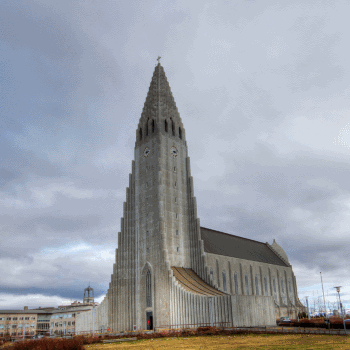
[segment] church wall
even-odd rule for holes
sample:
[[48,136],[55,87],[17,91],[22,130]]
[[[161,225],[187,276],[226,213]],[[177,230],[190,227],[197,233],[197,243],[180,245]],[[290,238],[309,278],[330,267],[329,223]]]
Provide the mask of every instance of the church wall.
[[[273,296],[275,300],[276,317],[286,316],[295,317],[297,312],[296,308],[300,305],[298,300],[296,286],[294,282],[294,275],[291,267],[286,267],[231,257],[206,253],[209,271],[214,272],[211,274],[214,285],[220,290],[229,294],[236,295],[236,291],[241,295],[256,296],[260,295],[265,296]],[[225,272],[226,278],[226,290],[223,281],[223,272]],[[236,288],[234,274],[237,273],[237,279],[238,285]],[[276,293],[274,291],[274,285],[273,281],[275,281]],[[266,277],[267,293],[265,286],[265,279]],[[247,289],[246,281],[248,281],[248,294]]]
[[[103,300],[100,305],[91,310],[84,312],[82,312],[76,315],[76,335],[83,334],[92,334],[93,330],[93,326],[94,324],[95,332],[106,331],[109,326],[108,321],[108,310],[109,312],[108,304],[109,300],[108,299],[108,293]],[[94,317],[94,322],[93,320]]]

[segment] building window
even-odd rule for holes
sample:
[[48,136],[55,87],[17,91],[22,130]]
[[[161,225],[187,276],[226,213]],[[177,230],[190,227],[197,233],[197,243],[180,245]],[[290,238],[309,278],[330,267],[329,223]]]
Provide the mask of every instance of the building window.
[[155,129],[155,123],[153,119],[152,121],[152,133],[154,133]]
[[151,307],[152,305],[152,287],[151,274],[149,270],[146,275],[146,307]]
[[68,321],[68,326],[71,326],[71,321]]
[[245,275],[245,281],[246,291],[246,295],[249,295],[249,282],[248,277],[249,276]]
[[258,280],[258,276],[255,276],[255,283],[256,291],[256,295],[259,295],[259,287]]
[[174,186],[177,187],[177,182],[175,182]]
[[150,249],[149,251],[149,248],[146,248],[147,253],[149,253]]
[[290,280],[288,281],[289,287],[289,292],[292,293],[291,281]]
[[75,325],[75,321],[73,321],[72,323],[73,327]]
[[12,324],[12,329],[16,329],[17,327],[17,325],[15,323],[13,326]]
[[148,182],[146,182],[146,188],[148,188]]
[[281,279],[281,284],[282,294],[284,294],[284,282],[282,278]]
[[235,291],[235,294],[238,294],[238,276],[236,272],[235,271],[234,276]]
[[210,274],[213,278],[213,269],[210,269]]
[[265,294],[267,297],[268,293],[268,289],[267,278],[265,275],[264,280]]
[[273,280],[273,285],[274,297],[276,301],[277,299],[277,294],[276,285],[276,281],[274,277]]
[[179,247],[177,247],[177,252],[179,252]]
[[165,132],[168,132],[168,124],[166,120],[165,120],[164,124],[165,130]]
[[176,235],[178,236],[179,235],[179,231],[177,229],[176,231]]
[[179,138],[182,139],[182,131],[180,127],[179,128]]
[[31,317],[31,320],[35,320],[35,317]]
[[172,135],[175,136],[175,125],[173,121],[174,120],[171,120],[172,124]]
[[17,320],[17,317],[14,317],[11,319],[16,320]]
[[[5,320],[10,321],[11,319],[11,317],[7,317],[7,319]],[[29,318],[28,317],[28,319],[29,319]]]
[[174,167],[174,172],[176,172],[176,167]]
[[177,197],[175,197],[175,203],[177,203]]
[[222,272],[223,282],[223,288],[226,293],[227,288],[226,281],[226,272],[224,271]]
[[178,214],[176,213],[175,217],[176,215],[176,219],[178,219]]

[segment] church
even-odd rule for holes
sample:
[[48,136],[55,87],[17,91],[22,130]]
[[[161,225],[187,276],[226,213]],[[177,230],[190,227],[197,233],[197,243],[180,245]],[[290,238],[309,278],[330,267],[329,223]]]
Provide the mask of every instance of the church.
[[147,96],[136,132],[135,153],[124,205],[114,264],[108,291],[102,303],[92,311],[77,316],[77,332],[82,331],[108,329],[113,332],[167,328],[196,327],[201,325],[254,326],[276,325],[276,318],[283,316],[296,317],[303,307],[298,298],[296,279],[285,251],[275,242],[268,244],[202,227],[197,214],[197,205],[186,140],[186,133],[162,65],[158,63],[155,68]]

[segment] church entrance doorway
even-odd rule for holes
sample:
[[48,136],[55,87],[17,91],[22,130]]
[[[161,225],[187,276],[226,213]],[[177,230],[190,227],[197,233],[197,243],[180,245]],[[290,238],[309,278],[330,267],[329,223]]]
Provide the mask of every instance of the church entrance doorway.
[[153,330],[153,313],[151,310],[150,312],[146,312],[146,318],[147,330]]

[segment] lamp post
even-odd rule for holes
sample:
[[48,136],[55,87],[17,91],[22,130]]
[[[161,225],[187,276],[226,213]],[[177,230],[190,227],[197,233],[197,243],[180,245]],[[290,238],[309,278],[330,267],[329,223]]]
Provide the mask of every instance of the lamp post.
[[340,297],[340,290],[341,286],[336,286],[338,287],[334,287],[338,293],[339,303],[340,307],[343,320],[343,324],[345,333],[346,333],[346,327],[345,323],[344,314],[342,310],[342,305]]

